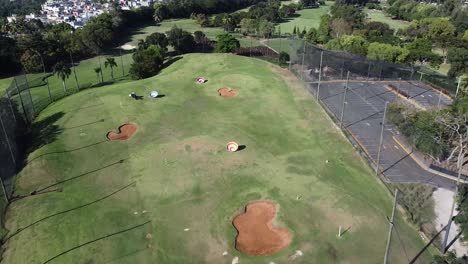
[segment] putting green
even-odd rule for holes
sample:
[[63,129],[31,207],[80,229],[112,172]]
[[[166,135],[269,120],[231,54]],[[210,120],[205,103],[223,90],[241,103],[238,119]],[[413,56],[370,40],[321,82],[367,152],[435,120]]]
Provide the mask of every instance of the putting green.
[[[228,263],[237,255],[242,263],[287,263],[297,249],[305,254],[293,263],[377,263],[383,260],[388,226],[386,217],[391,211],[391,198],[361,159],[295,77],[288,72],[264,61],[227,54],[188,54],[152,78],[86,90],[53,103],[40,114],[34,125],[40,132],[34,141],[35,149],[28,157],[27,164],[16,180],[16,195],[23,195],[39,189],[39,194],[19,200],[10,205],[5,224],[11,234],[23,227],[27,227],[8,240],[3,257],[4,263],[146,263]],[[277,216],[274,225],[291,231],[292,241],[288,248],[272,256],[255,257],[242,254],[234,249],[235,229],[231,221],[250,200],[273,200],[277,205]],[[401,263],[407,261],[404,251],[412,257],[423,245],[417,233],[404,222],[400,213],[396,219],[400,239],[392,241],[391,263]],[[138,131],[127,141],[107,141],[105,133],[127,122],[138,124]],[[227,99],[217,95],[219,87],[228,87],[238,91],[238,96]],[[246,147],[235,153],[226,152],[226,145],[230,140]],[[133,100],[127,95],[133,91],[146,97],[142,100]],[[197,76],[205,76],[209,81],[201,85],[194,83]],[[165,97],[152,99],[147,96],[155,89]],[[340,225],[347,230],[342,239],[336,237]]]

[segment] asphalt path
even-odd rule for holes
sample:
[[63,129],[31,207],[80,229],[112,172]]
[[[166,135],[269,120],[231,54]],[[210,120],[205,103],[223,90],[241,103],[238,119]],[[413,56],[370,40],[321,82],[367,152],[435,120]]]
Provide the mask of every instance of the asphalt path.
[[[322,82],[320,86],[320,100],[336,118],[339,125],[342,114],[343,116],[342,126],[348,130],[358,142],[371,160],[376,165],[384,112],[386,102],[392,102],[401,100],[408,102],[415,102],[424,108],[443,107],[448,106],[452,100],[439,92],[418,81],[406,82],[363,82],[350,81],[345,94],[346,82]],[[415,183],[424,183],[448,189],[454,189],[455,181],[429,172],[416,163],[408,153],[393,137],[399,133],[392,124],[385,120],[379,165],[379,169],[390,182]],[[405,99],[386,88],[389,83],[408,94],[410,100]],[[317,83],[311,83],[308,88],[315,96],[317,92]]]

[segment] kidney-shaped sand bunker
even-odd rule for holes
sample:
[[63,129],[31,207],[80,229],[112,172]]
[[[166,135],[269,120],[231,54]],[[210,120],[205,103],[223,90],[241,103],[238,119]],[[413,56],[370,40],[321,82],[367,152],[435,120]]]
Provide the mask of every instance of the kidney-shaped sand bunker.
[[136,124],[130,123],[128,123],[123,125],[118,128],[118,132],[112,131],[108,132],[106,136],[109,140],[126,140],[130,138],[136,132],[137,128]]
[[292,236],[287,229],[274,227],[272,223],[276,215],[276,207],[274,203],[267,201],[256,201],[246,205],[244,213],[240,214],[234,218],[233,223],[238,232],[235,243],[236,249],[246,254],[253,255],[270,255],[288,247],[292,239]]
[[218,92],[219,96],[226,97],[233,97],[237,96],[238,92],[233,89],[229,88],[224,87],[226,88],[222,88],[218,89]]

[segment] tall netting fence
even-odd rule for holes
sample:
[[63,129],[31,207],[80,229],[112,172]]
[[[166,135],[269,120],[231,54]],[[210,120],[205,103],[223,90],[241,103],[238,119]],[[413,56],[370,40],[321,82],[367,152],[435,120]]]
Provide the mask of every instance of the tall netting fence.
[[[372,59],[342,51],[334,51],[323,49],[308,43],[300,39],[289,39],[290,69],[305,82],[312,83],[317,83],[320,81],[333,81],[349,79],[349,80],[372,81],[398,80],[409,81],[422,81],[434,86],[437,89],[443,89],[448,94],[454,95],[457,88],[457,79],[432,73],[428,73],[426,69],[422,67],[413,67],[406,65],[389,63]],[[349,76],[346,75],[349,71]]]

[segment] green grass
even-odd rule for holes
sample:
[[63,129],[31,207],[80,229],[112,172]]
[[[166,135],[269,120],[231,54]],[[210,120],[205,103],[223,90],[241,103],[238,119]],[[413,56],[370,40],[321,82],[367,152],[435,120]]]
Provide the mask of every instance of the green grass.
[[[23,231],[7,241],[3,263],[41,263],[73,247],[126,228],[151,220],[150,224],[81,247],[59,257],[49,263],[145,263],[229,263],[233,256],[240,256],[240,263],[290,263],[289,256],[299,249],[305,254],[293,263],[380,263],[384,254],[388,224],[386,218],[391,212],[391,198],[366,165],[294,76],[264,61],[226,54],[188,54],[152,78],[86,90],[53,103],[39,115],[33,127],[43,129],[34,142],[39,146],[27,157],[27,164],[16,179],[16,194],[20,195],[55,184],[49,192],[18,200],[10,205],[6,226],[11,233],[33,222],[56,213],[90,203],[90,205],[49,218]],[[246,256],[234,249],[235,230],[230,222],[247,202],[256,199],[274,200],[280,207],[276,223],[287,228],[293,233],[293,241],[288,249],[269,257]],[[416,231],[406,224],[398,213],[396,221],[401,240],[392,244],[391,263],[407,262],[402,245],[411,257],[423,246]],[[105,140],[105,133],[128,121],[138,124],[138,131],[129,141],[111,142]],[[160,99],[135,101],[127,97],[131,90],[146,96],[153,88],[166,96]],[[240,93],[236,98],[219,98],[216,91],[221,87],[232,87]],[[246,145],[246,149],[236,153],[226,153],[225,144],[232,140]],[[339,225],[350,229],[340,240],[336,236]],[[209,81],[203,85],[193,83],[196,76],[205,76]],[[133,182],[135,184],[104,199],[98,200]],[[424,255],[421,263],[428,263],[428,256]],[[150,242],[144,237],[149,233],[153,236]],[[228,251],[230,256],[222,257],[223,251]]]
[[[130,54],[126,54],[121,56],[123,57],[117,56],[105,55],[81,61],[75,68],[80,89],[87,88],[98,85],[102,85],[98,79],[96,73],[94,72],[94,68],[99,67],[99,60],[101,60],[104,82],[103,84],[108,84],[116,82],[128,81],[128,72],[130,65],[133,61]],[[27,74],[27,82],[23,75],[16,76],[18,77],[17,85],[26,87],[26,83],[29,84],[31,95],[26,91],[21,92],[22,99],[27,108],[30,108],[31,96],[36,112],[40,111],[50,103],[48,91],[48,87],[45,82],[41,81],[45,74],[41,73],[37,73],[33,74]],[[66,96],[61,79],[60,79],[50,71],[47,75],[51,75],[48,79],[52,100],[56,100],[65,96]],[[110,68],[105,68],[104,63],[106,57],[115,57],[118,67],[114,68],[114,80],[112,80]],[[73,70],[72,73],[65,82],[70,94],[77,91],[77,86]],[[9,87],[13,79],[11,78],[0,80],[0,88],[5,89]],[[20,105],[21,105],[19,97],[15,91],[16,95],[12,98]],[[123,65],[123,73],[122,70],[122,63]]]
[[385,23],[389,25],[392,29],[396,30],[405,28],[409,26],[410,22],[409,22],[402,20],[397,20],[387,16],[382,10],[378,10],[370,9],[365,8],[364,12],[366,13],[370,21],[373,21]]
[[329,7],[335,2],[331,1],[326,1],[326,5],[318,8],[310,9],[304,9],[297,12],[298,16],[287,20],[287,21],[281,23],[276,26],[276,31],[282,30],[281,31],[282,34],[288,33],[292,33],[294,26],[298,27],[301,31],[305,28],[307,30],[313,27],[318,28],[320,21],[320,17],[325,14],[329,13]]
[[291,51],[290,44],[293,40],[285,39],[269,39],[269,40],[264,42],[265,44],[274,50],[278,52],[284,51],[288,53],[292,52]]

